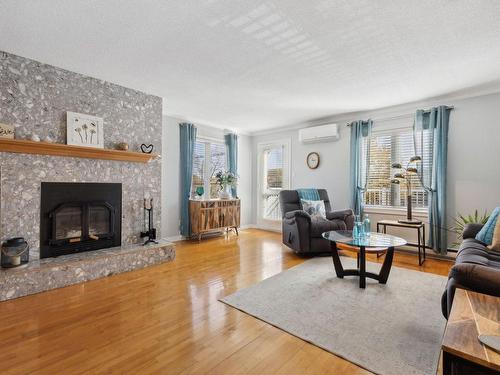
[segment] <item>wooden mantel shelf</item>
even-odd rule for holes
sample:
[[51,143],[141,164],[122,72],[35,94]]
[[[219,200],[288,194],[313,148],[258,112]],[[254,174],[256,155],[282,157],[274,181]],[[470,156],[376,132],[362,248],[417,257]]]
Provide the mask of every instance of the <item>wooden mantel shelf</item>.
[[35,154],[68,157],[99,159],[121,161],[146,163],[160,156],[153,153],[149,154],[137,152],[116,150],[87,147],[44,142],[38,142],[27,140],[12,139],[0,138],[0,152],[22,153],[29,154]]

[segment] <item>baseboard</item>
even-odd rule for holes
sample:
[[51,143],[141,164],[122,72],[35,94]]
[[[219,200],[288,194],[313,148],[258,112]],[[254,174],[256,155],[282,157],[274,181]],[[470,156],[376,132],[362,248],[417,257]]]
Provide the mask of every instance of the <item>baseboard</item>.
[[[433,249],[429,248],[426,248],[426,258],[437,259],[441,260],[454,261],[456,256],[457,255],[453,253],[445,255],[440,254],[436,253]],[[394,250],[397,252],[413,255],[418,256],[418,249],[415,247],[410,247],[406,245],[405,246],[399,247]]]
[[[172,236],[169,236],[162,238],[170,242],[174,242],[187,240],[189,239],[181,235],[176,235]],[[240,226],[240,228],[241,230],[258,228],[256,224],[247,224]],[[261,229],[266,229],[264,228],[263,228]],[[215,232],[213,233],[218,233],[216,232]]]
[[178,241],[185,240],[185,239],[186,238],[181,235],[176,235],[174,236],[164,237],[164,239],[170,242],[174,242]]
[[277,233],[281,233],[282,232],[281,228],[264,227],[264,226],[255,225],[253,228],[266,231]]
[[242,225],[241,224],[240,229],[244,230],[247,229],[253,229],[257,228],[257,225],[255,224],[244,224],[246,225]]

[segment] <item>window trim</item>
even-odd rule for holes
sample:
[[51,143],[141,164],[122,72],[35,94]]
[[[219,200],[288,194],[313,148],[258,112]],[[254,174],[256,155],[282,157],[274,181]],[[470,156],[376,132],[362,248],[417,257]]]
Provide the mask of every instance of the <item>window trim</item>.
[[[368,205],[364,205],[364,212],[370,214],[378,214],[398,216],[406,216],[407,212],[407,207],[384,206]],[[413,216],[417,217],[426,218],[428,217],[428,208],[412,208],[412,212]]]

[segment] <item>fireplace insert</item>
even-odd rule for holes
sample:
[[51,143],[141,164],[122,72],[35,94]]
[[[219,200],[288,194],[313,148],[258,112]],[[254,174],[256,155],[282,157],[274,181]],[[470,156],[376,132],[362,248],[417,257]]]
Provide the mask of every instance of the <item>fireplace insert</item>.
[[40,257],[44,258],[117,246],[121,245],[121,220],[122,186],[117,183],[58,183],[42,182],[41,187],[40,236]]

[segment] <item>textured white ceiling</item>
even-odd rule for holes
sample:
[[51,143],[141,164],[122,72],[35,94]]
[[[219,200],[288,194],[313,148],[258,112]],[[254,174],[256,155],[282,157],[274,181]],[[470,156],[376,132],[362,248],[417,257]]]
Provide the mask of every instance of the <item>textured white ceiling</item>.
[[338,113],[370,109],[418,100],[500,80],[500,1],[492,0],[363,0],[274,0],[262,1],[212,0],[105,0],[0,0],[0,49],[164,97],[166,113],[206,124],[243,130],[249,132],[292,124]]

